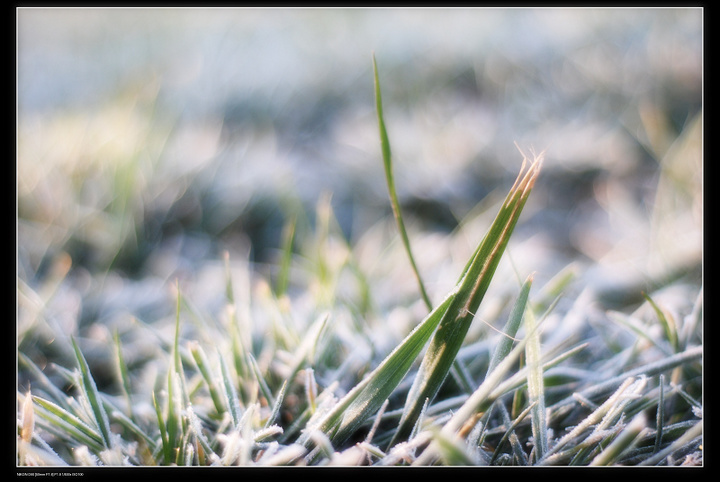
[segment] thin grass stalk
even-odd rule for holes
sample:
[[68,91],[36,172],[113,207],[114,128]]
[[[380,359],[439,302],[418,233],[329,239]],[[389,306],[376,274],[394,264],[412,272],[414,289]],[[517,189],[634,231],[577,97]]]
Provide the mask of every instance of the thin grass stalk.
[[665,422],[664,409],[664,375],[660,373],[659,378],[659,390],[658,403],[656,417],[656,432],[654,444],[654,452],[656,453],[660,450],[660,446],[662,442],[663,432],[663,427]]
[[408,235],[405,226],[393,178],[392,157],[389,139],[384,120],[380,85],[376,60],[373,53],[373,62],[376,106],[384,169],[393,212],[404,247],[409,259],[420,290],[422,298],[428,310],[432,310],[432,303],[426,290],[412,252]]

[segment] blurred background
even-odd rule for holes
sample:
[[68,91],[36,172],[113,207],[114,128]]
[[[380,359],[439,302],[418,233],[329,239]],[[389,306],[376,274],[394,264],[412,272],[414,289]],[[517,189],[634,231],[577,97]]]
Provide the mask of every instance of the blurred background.
[[[488,208],[505,196],[520,168],[523,152],[546,151],[544,168],[514,236],[510,251],[518,272],[549,279],[571,263],[583,265],[583,285],[592,287],[605,307],[624,306],[643,290],[683,282],[695,291],[683,301],[692,304],[701,282],[702,240],[702,136],[703,10],[698,8],[518,8],[388,9],[22,8],[17,10],[17,179],[19,314],[20,350],[37,350],[36,339],[21,338],[42,312],[48,324],[65,333],[131,313],[148,322],[175,312],[168,286],[184,279],[195,302],[223,295],[223,271],[214,271],[226,250],[271,275],[278,260],[283,226],[291,216],[305,216],[312,227],[317,204],[327,198],[350,245],[362,247],[366,235],[391,216],[380,151],[373,90],[372,54],[377,58],[387,126],[394,155],[395,180],[421,269],[437,299],[450,287],[497,210]],[[483,206],[489,213],[462,249],[448,245],[446,238]],[[433,268],[451,258],[454,268]]]

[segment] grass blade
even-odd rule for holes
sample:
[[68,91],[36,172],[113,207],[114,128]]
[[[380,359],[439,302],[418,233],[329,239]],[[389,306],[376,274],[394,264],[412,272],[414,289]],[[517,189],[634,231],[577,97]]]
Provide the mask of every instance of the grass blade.
[[120,379],[122,391],[127,403],[128,417],[135,422],[135,419],[133,411],[133,405],[131,395],[130,380],[127,365],[122,354],[121,343],[119,334],[116,329],[114,333],[114,338],[116,353],[116,364],[118,371],[118,375]]
[[268,428],[275,423],[275,421],[279,415],[281,406],[284,399],[288,383],[286,379],[283,383],[275,400],[271,413],[264,426],[264,428]]
[[661,324],[667,340],[672,348],[673,352],[677,353],[679,350],[679,344],[676,324],[673,318],[665,314],[665,313],[648,294],[643,293],[644,298],[646,299],[653,309],[658,319]]
[[241,416],[240,411],[241,413],[240,403],[237,392],[231,378],[228,368],[220,352],[218,355],[220,361],[222,381],[223,383],[223,388],[227,403],[234,427],[238,427],[240,422]]
[[540,344],[540,332],[536,328],[536,321],[531,309],[526,313],[525,320],[528,334],[528,338],[525,350],[527,365],[527,377],[529,401],[532,405],[531,416],[531,423],[533,435],[535,442],[535,459],[538,460],[542,459],[548,448],[547,432],[547,421],[544,390],[543,368],[542,366]]
[[514,338],[521,324],[527,303],[530,289],[534,278],[530,275],[522,285],[521,290],[509,316],[508,320],[502,331],[504,333],[494,351],[490,361],[486,376],[492,372],[499,362],[507,356],[511,350]]
[[664,375],[660,373],[658,382],[659,388],[659,393],[657,410],[656,417],[656,434],[654,444],[654,452],[657,453],[660,449],[660,445],[662,441],[663,431],[663,427],[665,422],[664,405]]
[[206,384],[213,404],[218,414],[224,413],[225,409],[222,399],[213,375],[210,370],[209,362],[205,353],[201,346],[196,342],[192,342],[190,345],[190,352],[200,373]]
[[110,426],[107,414],[101,402],[99,393],[94,380],[91,375],[89,367],[74,338],[75,337],[71,337],[71,341],[81,373],[81,377],[82,389],[90,405],[97,426],[102,437],[103,443],[106,448],[111,448],[113,444],[112,445]]
[[167,425],[163,415],[161,406],[154,391],[153,390],[152,397],[153,405],[156,413],[163,451],[164,459],[168,465],[172,459],[172,449],[170,445],[166,425]]

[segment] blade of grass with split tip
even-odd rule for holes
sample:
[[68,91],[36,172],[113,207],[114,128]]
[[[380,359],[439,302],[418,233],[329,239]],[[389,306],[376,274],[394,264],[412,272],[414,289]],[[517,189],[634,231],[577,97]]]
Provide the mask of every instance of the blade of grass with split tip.
[[390,144],[384,121],[381,93],[377,64],[373,54],[373,62],[376,105],[382,152],[386,179],[393,212],[403,244],[409,258],[414,273],[417,280],[422,297],[428,309],[432,311],[432,303],[427,293],[412,253],[408,236],[405,227],[393,178],[392,159]]
[[106,448],[112,448],[113,444],[112,445],[110,426],[108,418],[100,399],[100,396],[86,360],[80,350],[73,336],[70,338],[81,373],[82,390],[86,397],[92,410],[93,416],[102,438],[104,444]]
[[486,376],[490,373],[505,356],[511,351],[515,336],[521,324],[527,303],[529,294],[533,279],[531,274],[523,284],[517,299],[510,314],[507,322],[502,331],[505,336],[501,336],[490,361]]
[[536,156],[530,167],[526,170],[527,158],[525,157],[519,174],[493,223],[471,259],[459,284],[459,288],[443,317],[428,347],[417,375],[409,392],[399,427],[392,442],[405,441],[416,421],[425,399],[433,400],[446,378],[465,337],[479,305],[484,296],[515,226],[539,173],[542,161],[542,155]]
[[535,447],[535,460],[541,460],[548,448],[547,431],[547,421],[544,390],[543,368],[541,359],[540,336],[540,331],[536,329],[536,321],[532,310],[528,310],[525,315],[526,330],[529,334],[527,343],[525,347],[526,363],[528,368],[527,373],[527,381],[529,402],[533,407],[531,411],[531,424]]

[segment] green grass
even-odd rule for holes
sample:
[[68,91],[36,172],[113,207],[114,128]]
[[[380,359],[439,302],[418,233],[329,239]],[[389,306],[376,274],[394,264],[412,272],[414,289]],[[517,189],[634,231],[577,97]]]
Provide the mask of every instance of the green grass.
[[[396,190],[388,131],[383,112],[379,71],[373,57],[376,106],[385,177],[403,258],[388,245],[375,266],[401,272],[417,287],[417,302],[426,309],[410,329],[392,325],[389,313],[379,309],[374,301],[376,276],[337,226],[329,196],[320,199],[313,233],[308,236],[297,213],[287,217],[273,283],[250,265],[225,258],[225,309],[219,314],[199,313],[180,282],[175,288],[176,302],[172,324],[133,322],[111,334],[106,345],[114,372],[94,366],[88,352],[95,346],[89,338],[54,332],[59,363],[45,365],[19,351],[18,370],[31,384],[17,393],[17,459],[18,465],[222,465],[671,465],[702,460],[702,290],[690,313],[673,313],[651,292],[630,312],[597,313],[579,296],[572,310],[558,310],[563,291],[578,283],[570,268],[537,289],[533,273],[517,273],[516,291],[489,320],[480,315],[500,264],[535,184],[542,181],[542,154],[520,160],[517,179],[496,209],[483,237],[472,240],[475,248],[440,302],[433,303],[416,258]],[[23,300],[37,300],[33,319],[19,330],[19,346],[34,346],[38,331],[57,328],[43,318],[43,307],[53,296],[67,269],[42,293],[21,282]],[[138,336],[155,340],[152,354],[139,357],[134,345]],[[460,237],[477,218],[467,218],[451,236]],[[408,318],[423,311],[405,306],[395,307]],[[578,313],[601,322],[572,322]]]

